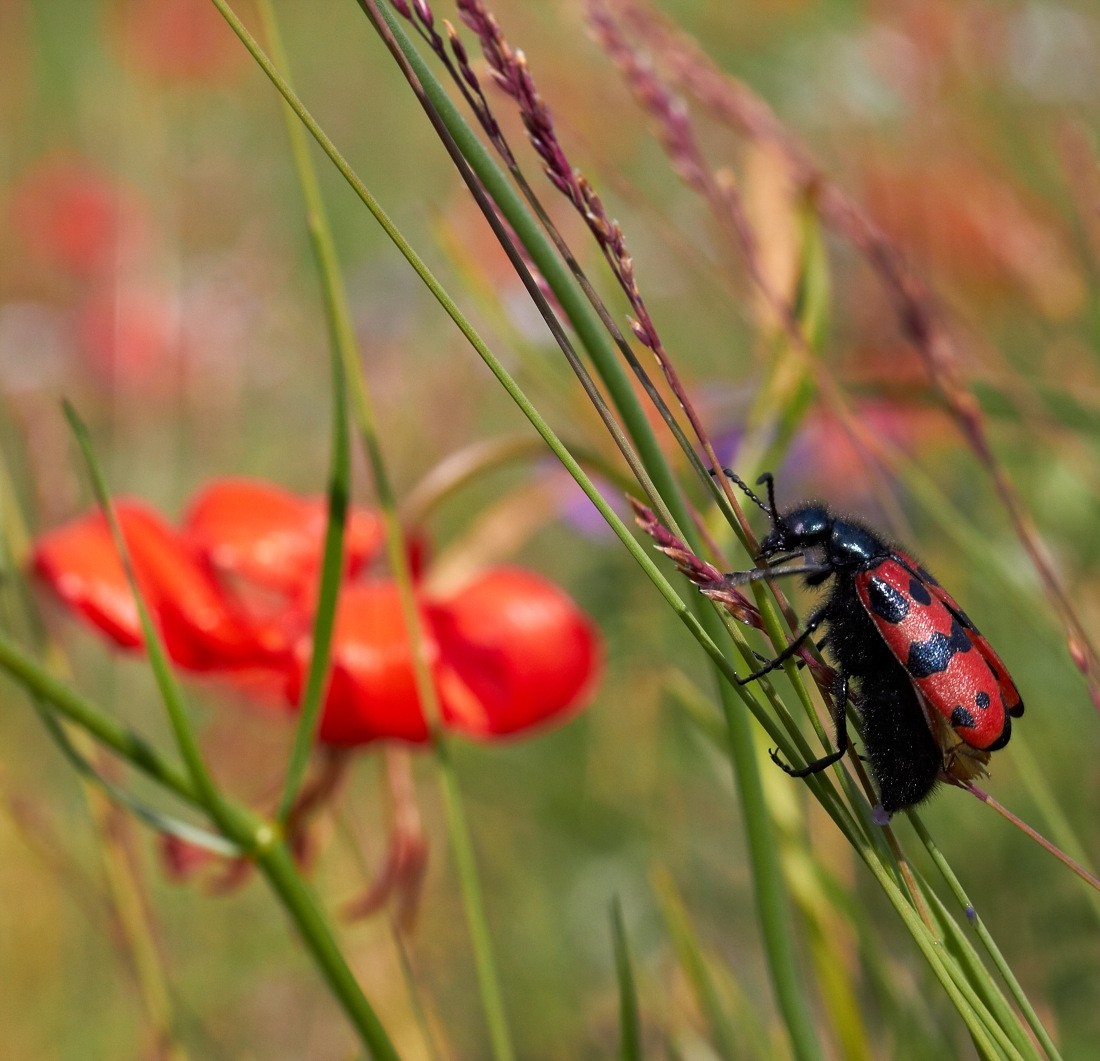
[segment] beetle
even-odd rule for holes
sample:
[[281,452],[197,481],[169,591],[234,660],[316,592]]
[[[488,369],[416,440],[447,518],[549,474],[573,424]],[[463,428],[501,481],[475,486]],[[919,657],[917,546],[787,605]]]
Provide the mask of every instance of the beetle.
[[[808,617],[800,633],[779,654],[739,681],[745,685],[781,667],[822,627],[826,634],[819,644],[835,661],[836,676],[832,689],[836,750],[796,770],[771,751],[771,758],[791,776],[804,778],[837,762],[847,751],[846,704],[852,682],[859,683],[853,699],[860,714],[866,755],[886,817],[925,800],[940,780],[965,781],[982,774],[992,752],[1004,747],[1011,737],[1011,720],[1024,714],[1022,698],[1001,659],[952,597],[922,565],[866,525],[834,514],[824,503],[804,502],[781,515],[777,509],[773,474],[761,474],[756,485],[766,485],[767,504],[730,470],[722,469],[770,519],[772,529],[761,542],[757,558],[769,567],[727,575],[730,585],[800,575],[808,587],[820,587],[831,580],[828,596]],[[775,570],[801,557],[805,563]]]

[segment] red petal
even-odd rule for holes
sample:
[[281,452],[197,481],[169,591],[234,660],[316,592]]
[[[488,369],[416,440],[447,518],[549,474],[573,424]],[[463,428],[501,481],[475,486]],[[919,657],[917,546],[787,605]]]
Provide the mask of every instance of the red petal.
[[479,738],[519,733],[577,707],[594,684],[599,669],[600,643],[592,624],[560,588],[530,572],[512,567],[488,571],[447,601],[432,608],[431,617],[441,654],[440,681],[445,719],[452,728]]
[[[320,740],[336,745],[355,745],[378,739],[397,739],[417,743],[427,742],[428,732],[417,693],[410,646],[395,584],[378,581],[347,586],[341,594],[333,640],[332,674],[319,732]],[[304,637],[295,650],[297,668],[290,683],[289,696],[296,704],[301,698],[310,651],[310,640]],[[437,655],[435,644],[428,644],[430,659]]]
[[[171,658],[185,668],[203,670],[270,663],[281,649],[276,638],[266,642],[250,621],[235,608],[183,540],[157,513],[134,501],[118,501],[115,509],[134,564],[136,577]],[[33,560],[35,569],[67,604],[124,647],[136,647],[143,643],[136,607],[104,517],[97,511],[39,538]]]
[[104,632],[123,647],[132,648],[142,644],[142,636],[135,602],[104,519],[99,513],[93,513],[41,536],[35,546],[32,563],[34,569],[66,604]]
[[[240,478],[216,480],[194,498],[184,519],[185,535],[218,571],[232,574],[259,586],[285,593],[295,593],[312,587],[321,560],[326,519],[326,501],[321,498],[304,499],[267,482]],[[380,518],[368,511],[354,507],[348,514],[345,545],[347,574],[354,574],[376,555],[383,541]]]

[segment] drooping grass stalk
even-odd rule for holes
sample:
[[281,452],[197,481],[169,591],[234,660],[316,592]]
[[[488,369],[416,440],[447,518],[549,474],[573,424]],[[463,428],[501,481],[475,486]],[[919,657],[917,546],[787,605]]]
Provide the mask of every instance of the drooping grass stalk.
[[5,635],[0,634],[0,666],[39,700],[50,705],[105,746],[162,786],[195,807],[202,807],[200,795],[192,779],[187,772],[168,760],[152,745],[54,675],[33,657]]
[[1001,502],[1071,646],[1075,646],[1079,665],[1095,705],[1100,706],[1100,653],[1040,541],[1038,531],[996,455],[981,406],[972,387],[961,375],[959,345],[927,282],[912,268],[903,251],[853,198],[840,188],[786,129],[764,101],[743,84],[720,70],[702,48],[685,34],[670,29],[668,23],[637,0],[619,0],[632,28],[661,59],[668,60],[673,81],[702,103],[711,114],[751,144],[766,144],[783,156],[791,176],[807,194],[822,221],[864,258],[894,307],[899,336],[921,357],[927,376],[972,452],[982,465]]

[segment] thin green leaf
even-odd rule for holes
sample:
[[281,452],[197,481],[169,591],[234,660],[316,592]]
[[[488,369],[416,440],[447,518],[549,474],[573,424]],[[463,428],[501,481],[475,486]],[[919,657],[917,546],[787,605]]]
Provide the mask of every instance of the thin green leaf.
[[923,890],[937,924],[942,932],[948,953],[955,959],[959,970],[981,1000],[988,1015],[987,1026],[999,1045],[1006,1053],[1038,1060],[1040,1056],[988,969],[983,964],[971,941],[934,891],[926,886]]
[[977,933],[980,940],[1008,988],[1012,997],[1037,1039],[1052,1061],[1059,1061],[1060,1055],[1052,1039],[1033,1007],[975,907],[970,901],[955,873],[919,817],[912,815],[912,823],[931,858]]
[[79,774],[106,793],[111,800],[157,831],[173,836],[222,857],[231,858],[241,857],[242,852],[236,845],[221,836],[164,813],[101,774],[95,767],[76,747],[55,715],[43,704],[36,700],[35,705],[44,724],[64,757]]
[[135,575],[127,544],[123,535],[87,428],[74,407],[66,400],[63,404],[64,413],[86,463],[93,492],[108,524],[113,542],[122,563],[139,616],[144,641],[159,692],[166,708],[182,759],[204,808],[217,824],[228,831],[229,812],[222,797],[206,767],[179,687],[172,673],[160,634],[152,620]]
[[168,761],[145,739],[102,711],[91,702],[54,675],[7,637],[0,633],[0,665],[34,697],[47,703],[129,763],[194,806],[201,807],[202,802],[192,779],[176,765]]
[[610,915],[615,962],[619,993],[620,1057],[625,1061],[641,1061],[643,1054],[641,1021],[635,982],[620,897],[616,896],[612,901]]
[[[330,339],[331,418],[327,521],[312,637],[310,663],[277,817],[286,822],[305,777],[320,718],[331,658],[332,639],[344,566],[344,537],[351,492],[351,443],[347,407],[346,363],[357,359],[352,323],[331,230],[303,127],[291,107],[284,101],[283,112],[296,172],[302,193],[311,245],[319,274]],[[288,62],[270,0],[260,0],[259,10],[276,63],[288,72]]]
[[[697,1004],[710,1031],[712,1044],[721,1058],[736,1059],[748,1056],[768,1057],[770,1044],[763,1024],[757,1015],[742,1010],[735,1022],[727,1011],[712,975],[709,962],[671,877],[662,871],[654,877],[654,885],[662,915],[680,966],[693,992]],[[739,1032],[749,1037],[748,1045]]]

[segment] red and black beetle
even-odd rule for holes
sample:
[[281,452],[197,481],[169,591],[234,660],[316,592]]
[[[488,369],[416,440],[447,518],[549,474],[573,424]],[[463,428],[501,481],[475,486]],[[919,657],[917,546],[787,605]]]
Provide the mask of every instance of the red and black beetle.
[[[1021,697],[1000,658],[955,601],[923,566],[861,523],[836,516],[820,503],[803,503],[781,516],[775,504],[773,475],[765,473],[757,482],[767,486],[767,506],[736,474],[724,471],[769,517],[773,528],[760,544],[759,559],[770,563],[770,568],[731,574],[731,584],[800,574],[811,588],[833,580],[828,597],[808,618],[801,633],[773,659],[740,681],[751,682],[784,664],[822,626],[827,631],[821,643],[836,663],[836,678],[833,690],[837,750],[796,771],[771,753],[773,760],[792,776],[804,777],[837,762],[848,748],[845,714],[850,682],[859,683],[853,698],[862,720],[863,742],[883,809],[888,815],[923,801],[941,778],[963,781],[982,773],[990,753],[1005,746],[1011,735],[1011,719],[1024,713]],[[775,571],[775,567],[799,558],[808,562]]]

